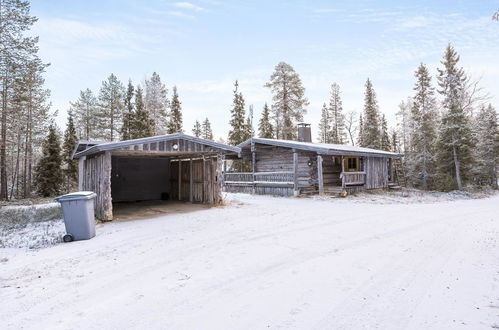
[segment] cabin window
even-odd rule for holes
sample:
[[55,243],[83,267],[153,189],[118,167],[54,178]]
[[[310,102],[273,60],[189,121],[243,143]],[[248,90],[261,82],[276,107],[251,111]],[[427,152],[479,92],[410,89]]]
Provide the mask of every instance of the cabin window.
[[360,171],[360,159],[357,157],[349,157],[345,158],[345,171],[349,172],[353,172]]

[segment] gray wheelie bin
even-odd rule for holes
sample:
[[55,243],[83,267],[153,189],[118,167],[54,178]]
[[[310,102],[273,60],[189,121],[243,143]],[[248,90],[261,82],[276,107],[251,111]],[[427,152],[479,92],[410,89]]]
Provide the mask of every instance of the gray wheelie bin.
[[65,225],[67,234],[63,238],[64,242],[69,242],[75,240],[83,240],[90,239],[95,236],[94,200],[96,196],[95,192],[85,191],[67,194],[54,199],[61,203]]

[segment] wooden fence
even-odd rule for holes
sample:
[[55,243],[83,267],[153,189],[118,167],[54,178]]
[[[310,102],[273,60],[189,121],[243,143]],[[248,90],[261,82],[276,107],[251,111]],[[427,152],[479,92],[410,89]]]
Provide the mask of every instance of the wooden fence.
[[287,196],[292,196],[294,191],[294,176],[293,172],[228,172],[224,174],[224,183],[225,191],[230,192],[236,192]]

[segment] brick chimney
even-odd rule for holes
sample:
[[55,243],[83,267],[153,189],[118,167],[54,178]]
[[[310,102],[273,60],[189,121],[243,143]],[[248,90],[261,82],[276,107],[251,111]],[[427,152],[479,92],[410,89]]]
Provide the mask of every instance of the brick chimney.
[[303,123],[298,123],[298,141],[301,142],[312,142],[311,133],[311,124]]

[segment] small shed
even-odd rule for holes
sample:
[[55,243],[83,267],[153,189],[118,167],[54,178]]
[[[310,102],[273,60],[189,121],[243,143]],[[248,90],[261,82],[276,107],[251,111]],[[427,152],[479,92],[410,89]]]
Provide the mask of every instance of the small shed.
[[[298,141],[257,138],[252,138],[239,145],[241,149],[241,159],[251,164],[251,172],[227,172],[224,176],[225,189],[229,192],[240,192],[289,196],[307,193],[339,193],[344,192],[353,193],[368,189],[385,188],[394,183],[394,160],[399,159],[402,155],[381,150],[345,145],[317,143]],[[310,134],[305,130],[298,135],[302,140],[310,139]]]
[[163,200],[167,199],[197,203],[216,204],[221,202],[222,178],[222,165],[226,156],[238,157],[240,148],[227,145],[179,133],[123,141],[103,143],[99,142],[83,141],[75,147],[74,158],[79,159],[79,190],[94,191],[97,195],[95,203],[95,212],[97,217],[102,220],[113,220],[113,202],[156,200]]

